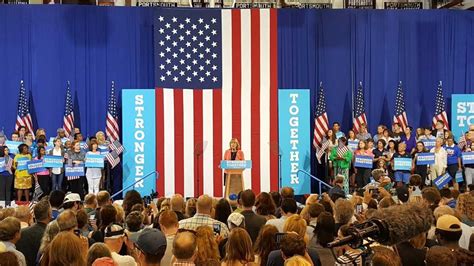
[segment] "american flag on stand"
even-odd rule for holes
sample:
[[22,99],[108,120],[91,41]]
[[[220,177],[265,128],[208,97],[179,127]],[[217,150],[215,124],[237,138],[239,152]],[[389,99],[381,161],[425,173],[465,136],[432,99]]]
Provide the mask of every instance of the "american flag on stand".
[[[26,91],[23,80],[21,80],[20,85],[18,107],[16,124],[15,126],[15,130],[18,130],[20,126],[23,126],[27,128],[29,132],[33,132],[33,125],[31,115],[29,109],[29,99],[27,98]],[[34,139],[34,135],[33,133],[33,137]]]
[[70,83],[71,82],[67,81],[66,95],[65,102],[65,110],[63,120],[63,127],[66,136],[73,139],[74,121],[74,115],[73,104],[72,95],[70,89]]
[[397,90],[396,100],[394,118],[393,116],[393,121],[394,123],[398,123],[404,131],[407,126],[408,128],[408,122],[406,112],[404,96],[402,85],[402,83],[400,80]]
[[319,90],[318,95],[316,110],[314,121],[314,126],[313,135],[314,133],[313,141],[313,145],[317,150],[321,144],[323,139],[326,135],[326,134],[329,129],[329,125],[328,118],[326,110],[326,103],[324,95],[323,87],[321,81]]
[[445,129],[449,129],[449,126],[447,114],[445,110],[445,103],[442,86],[442,82],[440,81],[438,85],[435,103],[435,114],[433,118],[433,128],[435,128],[436,122],[439,120],[444,121]]
[[365,110],[364,98],[364,94],[362,84],[362,82],[360,82],[356,92],[356,96],[354,104],[353,130],[354,130],[356,134],[358,133],[361,126],[363,124],[367,125],[367,120]]
[[252,160],[252,168],[244,171],[244,185],[257,193],[261,191],[278,190],[278,152],[271,151],[270,145],[278,142],[278,121],[277,16],[277,9],[156,9],[154,25],[156,99],[157,143],[157,170],[160,174],[157,184],[157,190],[160,195],[182,194],[186,197],[207,194],[218,197],[223,195],[223,171],[217,167],[222,159],[224,151],[229,149],[229,139],[238,138],[246,160]]
[[107,115],[106,124],[106,135],[110,142],[115,142],[113,141],[119,140],[120,130],[118,120],[117,104],[117,100],[115,94],[115,85],[113,80],[112,83],[111,90],[108,103]]
[[112,169],[120,163],[120,158],[118,153],[117,150],[113,150],[108,153],[107,153],[105,157],[106,157],[107,161],[111,164],[111,167]]

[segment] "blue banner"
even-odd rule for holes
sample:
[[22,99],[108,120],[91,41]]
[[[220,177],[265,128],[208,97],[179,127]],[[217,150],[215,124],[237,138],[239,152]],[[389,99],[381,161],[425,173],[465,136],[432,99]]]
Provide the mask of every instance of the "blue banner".
[[65,165],[65,175],[66,177],[73,176],[84,176],[84,164],[80,164],[78,165]]
[[410,171],[412,167],[412,159],[410,158],[394,158],[394,169],[397,171]]
[[311,136],[310,137],[311,130],[309,121],[311,120],[310,103],[310,94],[308,89],[278,89],[278,96],[279,140],[281,158],[281,171],[282,181],[280,185],[283,187],[292,187],[297,195],[307,194],[310,193],[311,181],[309,177],[303,174],[298,174],[299,169],[310,172],[310,168]]
[[46,168],[62,168],[63,166],[63,157],[59,156],[49,155],[45,155],[45,156],[43,159],[44,164],[42,165]]
[[43,165],[43,160],[31,160],[27,162],[27,167],[28,173],[32,174],[35,173],[41,172],[46,170],[46,169]]
[[222,160],[221,163],[220,167],[223,169],[248,169],[252,167],[252,161],[248,160],[243,161],[233,160]]
[[108,146],[104,145],[99,145],[98,147],[98,151],[99,151],[101,155],[107,155],[105,154],[109,153],[109,149]]
[[474,94],[452,94],[451,103],[451,117],[450,126],[453,134],[457,141],[468,129],[469,125],[474,124]]
[[0,172],[4,172],[6,169],[6,165],[5,158],[0,158]]
[[5,146],[7,146],[9,150],[10,153],[15,154],[19,153],[18,148],[19,145],[24,143],[21,142],[13,141],[6,140],[8,141],[5,141]]
[[348,145],[347,145],[349,149],[350,149],[354,152],[357,148],[358,146],[359,140],[348,140]]
[[104,168],[104,155],[87,153],[86,155],[85,162],[85,167],[90,168]]
[[18,158],[17,161],[17,168],[15,169],[20,170],[27,170],[27,163],[29,160],[30,159],[24,157],[22,158]]
[[434,139],[423,139],[422,141],[425,147],[428,151],[435,147],[436,140]]
[[463,152],[462,155],[462,161],[463,165],[470,164],[474,164],[474,152]]
[[355,155],[354,165],[355,167],[364,168],[372,168],[373,166],[373,158],[372,156],[362,155]]
[[[125,188],[138,181],[135,185],[130,188],[123,191],[123,196],[129,190],[135,189],[142,195],[149,195],[153,189],[156,191],[156,179],[152,177],[146,178],[140,181],[145,175],[155,171],[156,167],[156,161],[155,112],[155,89],[124,89],[122,92],[122,113],[127,115],[122,115],[123,140],[123,144],[125,151],[123,154],[123,187]],[[163,147],[158,148],[163,149]]]
[[447,173],[443,174],[445,175],[440,176],[433,180],[434,184],[436,185],[438,189],[441,189],[452,180],[452,177]]
[[462,183],[464,181],[463,176],[461,171],[458,171],[455,176],[455,181],[458,183]]
[[416,165],[429,165],[434,164],[435,158],[435,157],[434,153],[418,153],[417,156]]

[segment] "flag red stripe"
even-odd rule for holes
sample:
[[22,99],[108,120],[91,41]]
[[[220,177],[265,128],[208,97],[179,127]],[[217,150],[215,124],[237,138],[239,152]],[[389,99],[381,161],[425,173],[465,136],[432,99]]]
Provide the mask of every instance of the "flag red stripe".
[[223,157],[222,136],[222,89],[214,89],[213,92],[213,145],[214,151],[213,149],[214,182],[213,180],[214,188],[214,196],[218,197],[223,196],[223,178],[221,169],[218,166],[220,162]]
[[174,94],[174,123],[175,127],[174,129],[175,137],[174,135],[175,153],[175,193],[184,194],[184,136],[183,113],[183,91],[180,89],[173,90]]
[[156,124],[156,162],[157,170],[159,174],[159,177],[156,182],[156,190],[160,196],[164,196],[164,183],[165,178],[164,173],[165,166],[164,165],[164,130],[163,125],[164,117],[163,94],[163,90],[158,88],[155,92],[156,117],[156,121],[162,121]]
[[202,195],[203,191],[203,150],[204,146],[203,139],[203,103],[202,94],[203,94],[201,89],[193,89],[194,98],[193,96],[194,106],[194,146],[195,144],[194,157],[195,163],[194,176],[195,184],[194,188],[195,192],[195,196]]
[[278,191],[279,187],[278,180],[279,180],[278,173],[278,158],[279,154],[278,143],[278,105],[277,107],[278,99],[278,79],[277,72],[278,74],[277,49],[277,9],[270,9],[270,144],[277,147],[270,150],[270,186],[272,191]]
[[241,138],[241,72],[241,14],[239,9],[233,9],[232,12],[232,78],[232,137],[240,140]]
[[252,190],[256,193],[260,192],[261,175],[260,168],[260,95],[260,9],[251,9],[251,61],[252,65],[251,68],[251,145],[252,167]]

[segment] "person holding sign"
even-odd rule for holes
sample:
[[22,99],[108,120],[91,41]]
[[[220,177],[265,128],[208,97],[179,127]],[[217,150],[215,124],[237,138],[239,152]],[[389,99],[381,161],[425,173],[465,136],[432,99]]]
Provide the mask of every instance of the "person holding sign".
[[416,145],[415,150],[412,156],[413,158],[413,164],[412,168],[414,169],[414,174],[416,174],[420,175],[422,181],[422,185],[424,185],[425,184],[428,173],[428,166],[426,165],[419,165],[417,164],[418,154],[421,153],[427,153],[428,151],[425,147],[423,142],[422,141],[418,141]]
[[350,149],[346,145],[346,137],[342,137],[338,139],[338,147],[332,149],[329,159],[333,162],[334,172],[335,176],[340,175],[344,177],[343,184],[343,188],[346,195],[349,194],[349,169],[351,165],[352,157],[352,153]]
[[[94,168],[88,167],[86,171],[86,176],[88,184],[88,192],[91,194],[96,194],[99,192],[99,188],[100,182],[102,175],[102,169],[100,168]],[[100,155],[100,151],[98,151],[98,144],[96,140],[92,140],[89,144],[89,150],[86,155],[86,157],[91,154],[96,155]]]
[[9,151],[7,147],[5,146],[0,146],[0,158],[3,162],[3,172],[0,168],[0,201],[4,201],[6,206],[10,205],[11,201],[11,192],[10,190],[12,185],[13,179],[13,177],[11,169],[11,164],[13,159],[8,155]]
[[387,154],[387,150],[386,152],[385,147],[386,145],[385,140],[381,139],[380,138],[377,142],[377,145],[375,149],[373,149],[374,159],[374,169],[377,168],[378,168],[379,164],[384,164],[388,161]]
[[[68,157],[68,165],[72,165],[76,166],[79,165],[84,164],[85,160],[85,152],[81,149],[81,145],[79,141],[76,141],[72,142],[72,149],[68,151],[67,155]],[[67,176],[67,179],[69,183],[70,192],[79,194],[82,200],[84,197],[84,187],[83,176]]]
[[[356,177],[355,175],[356,183],[358,188],[363,188],[365,185],[369,183],[370,176],[371,172],[371,168],[355,167],[355,171]],[[372,156],[373,156],[372,150],[368,150],[368,148],[367,144],[365,140],[360,140],[358,145],[358,149],[355,151],[355,155]]]
[[[52,189],[53,191],[56,190],[61,190],[62,188],[62,183],[64,175],[64,169],[62,166],[61,168],[57,167],[55,168],[51,168]],[[65,157],[65,151],[63,147],[61,138],[57,137],[54,140],[54,147],[53,149],[49,151],[49,155]]]
[[400,142],[398,145],[398,152],[394,154],[391,162],[392,166],[392,170],[393,168],[395,170],[394,174],[395,180],[398,184],[398,186],[403,186],[403,185],[408,183],[409,182],[410,174],[410,170],[407,170],[397,169],[395,165],[395,160],[398,158],[409,158],[411,161],[411,156],[406,150],[406,146],[405,142]]
[[[468,186],[474,183],[474,163],[468,163],[464,162],[465,175],[466,181],[466,185]],[[470,146],[466,148],[466,152],[474,152],[474,142],[472,142]]]
[[[45,195],[49,195],[49,194],[51,190],[51,183],[50,172],[45,167],[45,170],[34,174],[35,180],[40,186],[43,192],[43,196]],[[43,160],[43,158],[46,154],[46,150],[43,146],[39,146],[37,150],[37,152],[38,156],[34,159],[37,160]]]
[[453,185],[455,190],[459,190],[459,184],[454,180],[456,176],[456,174],[460,169],[462,172],[461,156],[462,154],[460,148],[456,145],[454,144],[454,140],[452,134],[450,134],[446,140],[446,144],[445,148],[447,155],[447,171],[452,178],[454,178],[450,182],[450,186]]
[[443,138],[437,138],[435,143],[435,147],[430,150],[430,152],[435,154],[435,163],[431,165],[430,166],[430,179],[433,180],[442,175],[445,173],[447,166],[447,153],[445,149],[443,147],[444,142]]
[[28,172],[26,162],[31,160],[31,156],[29,152],[29,147],[25,144],[20,144],[18,148],[19,153],[15,156],[13,164],[15,169],[16,169],[15,174],[14,187],[17,192],[17,196],[16,200],[20,202],[24,193],[27,202],[29,202],[29,190],[32,186],[32,181],[31,176]]

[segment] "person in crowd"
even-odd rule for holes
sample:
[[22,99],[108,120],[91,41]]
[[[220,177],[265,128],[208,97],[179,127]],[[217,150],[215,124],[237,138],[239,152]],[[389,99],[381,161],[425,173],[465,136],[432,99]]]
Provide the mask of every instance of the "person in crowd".
[[224,238],[228,238],[229,231],[226,224],[211,218],[212,208],[212,198],[207,195],[202,195],[197,199],[196,205],[197,213],[192,217],[179,221],[179,228],[182,229],[194,230],[195,231],[198,227],[202,225],[206,225],[212,228],[216,227],[220,227],[219,235]]
[[[84,209],[80,209],[76,214],[77,224],[78,229],[77,231],[81,236],[86,237],[93,231],[96,226],[97,225],[92,226],[88,218],[88,216],[85,210]],[[93,243],[93,240],[91,240],[87,239],[92,243]]]
[[394,174],[395,180],[398,184],[398,186],[401,186],[408,183],[409,182],[410,174],[410,170],[401,170],[395,169],[395,158],[410,158],[411,160],[411,156],[406,150],[406,145],[403,141],[398,144],[398,152],[394,154],[391,161],[392,167],[395,171]]
[[[87,191],[91,194],[95,194],[99,192],[100,181],[102,176],[102,169],[100,168],[94,168],[88,167],[86,171],[86,176],[89,190]],[[90,142],[89,146],[89,150],[86,154],[86,158],[87,156],[88,155],[100,155],[100,151],[98,149],[98,145],[97,141],[94,140]]]
[[67,139],[65,130],[62,128],[58,128],[56,132],[57,132],[57,136],[55,137],[59,138],[63,140],[63,142]]
[[[317,225],[317,220],[319,216],[323,211],[324,213],[324,207],[322,204],[318,203],[309,203],[311,204],[307,204],[301,213],[301,217],[306,220],[308,226],[307,228],[307,232],[306,232],[311,243],[313,239],[314,235],[314,231]],[[302,212],[305,211],[305,213]]]
[[60,231],[60,229],[58,224],[56,220],[51,221],[53,222],[48,223],[46,227],[43,235],[41,239],[41,242],[39,250],[36,256],[36,260],[37,264],[42,265],[47,265],[48,256],[47,255],[49,252],[50,244],[51,242],[54,238]]
[[348,131],[347,140],[350,141],[354,141],[358,142],[360,140],[358,140],[356,135],[354,131],[354,129],[353,131],[352,129]]
[[292,215],[297,213],[297,207],[296,202],[294,199],[290,198],[284,198],[281,203],[281,217],[276,219],[271,219],[266,222],[266,224],[274,225],[278,230],[281,234],[283,232],[283,228],[287,218],[291,216]]
[[[58,168],[51,168],[52,190],[61,190],[62,188],[62,183],[64,175],[64,168],[60,167],[62,168],[56,167]],[[49,151],[49,155],[64,157],[65,155],[65,151],[63,147],[61,138],[55,138],[54,141],[54,148]]]
[[331,253],[329,249],[325,248],[328,243],[332,242],[335,238],[336,224],[333,215],[327,212],[322,212],[319,216],[317,222],[316,228],[314,230],[314,239],[309,242],[309,247],[314,247],[318,254],[320,258],[322,265],[334,265],[334,257]]
[[84,199],[84,205],[83,209],[84,209],[88,216],[97,214],[96,213],[96,209],[98,204],[97,202],[97,198],[95,194],[87,194]]
[[434,211],[438,206],[441,199],[441,196],[439,192],[436,188],[432,187],[426,187],[422,189],[422,198],[425,203],[429,206],[432,211]]
[[280,246],[280,250],[275,250],[270,253],[268,259],[267,266],[284,265],[284,261],[296,255],[303,256],[313,265],[321,265],[321,263],[318,255],[316,254],[314,249],[307,249],[307,244],[302,236],[296,232],[289,232],[281,238]]
[[29,132],[28,131],[25,135],[23,143],[27,145],[29,148],[30,154],[34,153],[36,149],[36,144],[33,138],[33,134]]
[[110,251],[104,243],[94,243],[89,249],[87,255],[87,266],[92,266],[94,262],[98,259],[106,257],[112,259],[112,256]]
[[345,134],[340,130],[341,126],[340,128],[340,123],[338,122],[334,122],[333,125],[332,129],[334,134],[337,140],[338,139],[342,137],[345,137]]
[[372,150],[374,157],[374,169],[376,169],[380,163],[384,164],[389,161],[387,157],[387,152],[385,148],[386,144],[385,140],[381,139],[379,139],[376,143],[376,148]]
[[36,223],[28,228],[21,230],[21,237],[16,244],[16,248],[25,256],[27,266],[34,266],[36,262],[36,253],[37,255],[41,244],[41,240],[43,236],[46,229],[46,225],[51,221],[51,206],[48,201],[44,199],[35,204],[33,208],[33,212]]
[[154,228],[147,228],[142,231],[138,237],[136,244],[135,244],[138,250],[138,264],[142,266],[149,266],[170,265],[168,264],[162,264],[162,259],[165,254],[167,247],[167,241],[165,235],[160,231]]
[[[43,192],[42,196],[49,195],[49,194],[51,190],[51,179],[49,170],[45,169],[35,174],[34,173],[35,180],[40,186]],[[36,160],[43,160],[45,155],[46,155],[46,151],[45,147],[41,146],[40,145],[37,149],[37,155]]]
[[184,213],[185,209],[185,202],[183,196],[179,194],[174,194],[170,199],[170,204],[171,210],[175,212],[179,221],[185,219],[186,217]]
[[420,153],[427,153],[428,151],[425,147],[423,142],[419,140],[416,144],[414,152],[412,154],[413,161],[412,162],[412,166],[413,172],[421,177],[421,182],[423,186],[426,182],[428,173],[428,166],[426,165],[419,165],[417,164],[418,156]]
[[417,174],[414,174],[410,176],[409,184],[408,188],[410,193],[410,197],[421,197],[421,190],[423,186],[422,180],[421,176]]
[[15,142],[20,142],[19,134],[18,131],[14,131],[11,135],[11,140]]
[[455,254],[448,248],[447,247],[439,246],[434,246],[427,251],[426,258],[425,263],[426,261],[426,265],[435,266],[458,266]]
[[138,191],[134,190],[129,190],[125,195],[122,205],[123,208],[125,212],[125,216],[126,216],[131,212],[133,207],[135,204],[139,204],[143,206],[143,201],[142,197]]
[[474,226],[474,195],[470,193],[462,193],[464,194],[460,194],[457,200],[456,209],[458,212],[460,216],[461,220],[462,223],[466,224],[471,227]]
[[400,142],[404,142],[406,145],[406,152],[410,154],[412,153],[416,145],[416,137],[412,132],[412,127],[408,126],[404,129],[404,135],[401,136],[401,138]]
[[444,147],[443,148],[444,141],[441,137],[436,139],[435,147],[433,147],[430,151],[430,152],[435,154],[435,163],[431,165],[430,166],[430,179],[433,180],[442,175],[446,172],[447,164],[447,153]]
[[372,138],[368,138],[370,139],[367,139],[367,149],[371,151],[375,150],[374,149],[374,146],[375,144]]
[[64,210],[70,210],[74,212],[75,213],[82,207],[81,204],[81,199],[78,193],[68,193],[64,198],[64,200],[62,206]]
[[[85,153],[81,148],[80,142],[75,140],[72,144],[73,149],[67,152],[68,160],[68,165],[75,165],[75,166],[84,164],[85,160]],[[81,199],[84,197],[84,185],[83,178],[79,176],[68,176],[68,181],[70,188],[71,192],[76,193],[80,195]]]
[[10,160],[14,160],[9,156],[9,149],[5,146],[0,146],[0,160],[2,157],[5,161],[5,169],[2,171],[0,171],[0,200],[3,204],[4,201],[4,206],[9,206],[11,203],[11,189],[13,181],[13,176],[11,166],[9,170],[7,169],[6,165],[10,165]]
[[424,135],[424,128],[420,127],[416,129],[415,135],[416,139],[415,137],[416,142],[420,141],[420,137]]
[[28,227],[33,223],[33,219],[32,214],[30,211],[29,207],[25,205],[21,205],[21,206],[16,207],[14,217],[16,217],[20,222],[21,229],[27,228]]
[[[20,144],[18,148],[19,152],[15,157],[13,162],[15,170],[15,175],[14,186],[17,192],[17,201],[21,201],[23,196],[24,195],[27,202],[29,202],[29,191],[32,186],[32,180],[31,176],[26,168],[26,161],[31,160],[31,155],[29,152],[29,147],[25,144]],[[22,165],[19,170],[19,164]]]
[[401,138],[404,134],[401,127],[400,127],[399,123],[393,123],[392,126],[392,137],[394,141],[398,143],[399,142],[401,141]]
[[374,134],[373,139],[375,143],[376,141],[376,143],[384,137],[383,133],[386,128],[384,125],[378,125],[377,128],[377,132],[378,133]]
[[116,210],[112,205],[108,204],[110,205],[104,205],[100,210],[100,220],[99,224],[98,229],[92,233],[90,237],[96,242],[104,242],[105,229],[111,224],[115,223],[117,212]]
[[[360,188],[364,187],[369,181],[371,169],[370,168],[356,167],[355,166],[355,170],[356,176],[355,176],[357,187]],[[368,156],[373,156],[372,150],[368,150],[368,148],[367,144],[365,140],[362,139],[359,141],[358,148],[354,153],[357,157],[357,155]]]
[[249,234],[253,244],[256,240],[260,229],[264,224],[265,226],[266,221],[265,217],[257,214],[253,211],[253,207],[255,203],[255,195],[253,191],[249,189],[242,191],[239,204],[243,207],[241,213],[245,218],[245,228]]
[[39,128],[36,130],[35,139],[37,139],[42,138],[40,137],[46,138],[46,132],[44,128]]
[[386,143],[386,147],[385,147],[387,150],[388,146],[388,142],[391,140],[393,140],[391,133],[389,129],[385,127],[383,131],[383,135],[382,138],[381,138],[377,140],[383,139]]
[[462,166],[461,157],[462,153],[460,148],[456,144],[455,146],[454,140],[452,136],[449,136],[446,140],[446,144],[444,148],[446,150],[447,158],[447,168],[446,170],[451,177],[452,177],[452,181],[449,184],[454,186],[454,189],[459,190],[459,186],[457,182],[455,180],[456,174],[458,171],[462,171]]
[[63,203],[65,197],[65,193],[63,191],[59,190],[55,190],[51,192],[49,196],[49,202],[51,206],[52,210],[52,219],[55,220],[59,214],[60,213],[60,209]]
[[361,141],[367,141],[370,137],[371,139],[371,134],[368,132],[367,125],[363,123],[360,126],[358,134],[356,136],[357,139]]
[[197,199],[195,198],[189,198],[186,202],[185,212],[185,216],[188,218],[193,217],[196,213],[196,203]]
[[454,199],[452,191],[448,188],[446,187],[439,190],[441,197],[440,205],[446,205],[454,209],[456,206],[456,199]]
[[436,237],[439,244],[450,249],[455,255],[458,265],[474,265],[474,252],[459,247],[459,240],[462,234],[461,223],[458,218],[454,216],[446,214],[438,218],[436,224]]
[[254,245],[254,251],[256,255],[256,260],[254,261],[260,265],[267,265],[268,257],[270,252],[277,249],[276,236],[278,230],[275,226],[271,225],[264,225],[260,231],[256,241]]
[[0,244],[0,259],[2,266],[18,266],[19,264],[17,257],[14,252],[8,251],[6,250],[6,246],[1,241]]
[[144,217],[141,212],[136,211],[132,211],[125,219],[126,228],[125,231],[125,235],[127,236],[127,240],[134,242],[136,242],[137,239],[143,227],[143,223]]
[[421,135],[419,138],[420,141],[427,140],[436,140],[436,135],[435,137],[432,133],[432,131],[431,127],[425,127],[424,130],[424,135]]
[[97,224],[100,224],[100,211],[103,206],[112,204],[112,202],[109,191],[103,190],[102,190],[97,193],[97,205],[98,205],[95,212],[95,217]]
[[285,260],[285,266],[311,266],[312,264],[304,257],[299,255],[295,255],[295,256],[289,258]]
[[234,266],[232,265],[241,266],[247,265],[249,266],[258,265],[254,263],[255,257],[252,248],[252,242],[250,237],[246,230],[241,228],[235,228],[230,232],[226,248],[226,255],[222,262],[221,266]]
[[162,265],[171,265],[172,253],[173,242],[175,238],[179,228],[178,219],[176,213],[170,210],[165,210],[160,214],[159,218],[159,222],[161,230],[166,237],[167,247],[161,262]]
[[446,131],[448,130],[446,129],[445,128],[445,122],[442,120],[437,120],[435,125],[435,129],[432,133],[433,136],[437,138],[443,138],[444,140],[445,132]]
[[[105,228],[104,233],[104,242],[111,252],[112,258],[119,266],[124,265],[137,265],[134,258],[128,255],[120,255],[119,253],[124,243],[124,230],[121,225],[115,224],[110,224]],[[166,244],[166,240],[164,240],[165,246]],[[164,249],[163,252],[164,254]]]
[[217,242],[214,235],[213,229],[208,226],[199,226],[196,230],[196,236],[197,250],[195,258],[195,263],[199,265],[209,263],[215,262],[219,262],[220,256]]
[[26,260],[24,254],[17,250],[16,243],[20,240],[21,236],[20,228],[21,230],[20,222],[17,218],[13,217],[8,217],[0,221],[0,241],[6,246],[6,250],[15,253],[19,263],[19,266],[26,266]]
[[345,198],[347,194],[344,188],[345,177],[341,175],[337,175],[334,181],[334,186],[330,189],[328,193],[332,200],[333,198],[333,202],[334,200],[340,197]]
[[426,266],[424,261],[426,257],[426,253],[428,249],[425,245],[426,243],[426,233],[422,233],[408,240],[401,243],[397,244],[395,248],[399,255],[403,265]]
[[195,265],[194,260],[195,260],[195,256],[197,249],[197,244],[196,237],[193,233],[186,231],[177,234],[173,243],[173,247],[172,252],[176,260],[172,265]]
[[[468,186],[474,183],[474,164],[464,164],[464,169],[466,184],[466,186]],[[471,152],[474,151],[474,142],[472,142],[466,150],[467,152]],[[472,134],[473,136],[474,134],[474,133]]]
[[338,146],[332,149],[329,158],[333,163],[334,170],[334,174],[343,176],[343,188],[346,194],[350,193],[349,192],[349,170],[351,165],[352,159],[352,153],[350,149],[346,147],[347,142],[345,137],[338,138]]
[[86,265],[86,260],[88,249],[88,243],[77,237],[74,233],[68,232],[60,232],[51,242],[48,256],[49,258],[49,265],[52,266],[68,265],[75,266],[81,266]]
[[337,230],[342,226],[350,223],[352,218],[354,215],[354,207],[351,202],[345,199],[339,199],[335,201],[334,210],[334,216],[336,224],[336,232],[333,233],[337,235]]
[[95,136],[96,136],[97,141],[99,145],[102,145],[107,146],[111,143],[107,140],[106,139],[105,135],[103,131],[98,131]]
[[374,253],[372,259],[372,265],[378,265],[397,266],[402,266],[402,264],[399,256],[390,248],[382,246],[377,246],[372,249]]
[[228,217],[232,212],[232,210],[230,204],[227,199],[223,198],[217,202],[215,206],[214,219],[215,219],[223,223],[227,223],[227,219]]
[[269,193],[265,192],[261,192],[257,195],[255,205],[255,211],[256,213],[265,217],[267,221],[270,219],[275,219],[276,205],[272,197]]

